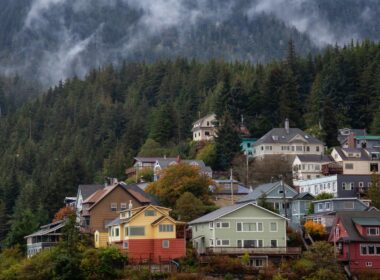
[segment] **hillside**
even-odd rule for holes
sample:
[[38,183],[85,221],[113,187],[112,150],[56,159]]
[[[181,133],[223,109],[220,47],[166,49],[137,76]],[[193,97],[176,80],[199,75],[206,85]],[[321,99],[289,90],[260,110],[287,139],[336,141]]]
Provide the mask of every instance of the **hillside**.
[[286,53],[286,43],[291,37],[300,54],[307,54],[329,45],[348,43],[352,40],[379,39],[380,9],[377,0],[365,1],[348,0],[330,1],[326,0],[280,1],[259,0],[251,1],[243,0],[235,1],[229,0],[217,1],[213,0],[201,1],[165,1],[97,0],[89,2],[82,0],[5,0],[0,11],[0,72],[4,74],[17,73],[30,79],[36,79],[47,85],[54,85],[60,80],[77,75],[82,78],[90,69],[111,63],[118,63],[124,59],[128,61],[154,61],[158,59],[178,57],[194,58],[202,60],[213,58],[235,61],[267,62],[273,59],[283,58]]
[[[274,126],[282,125],[284,118],[289,117],[293,126],[317,129],[319,122],[323,128],[324,139],[329,146],[334,144],[337,128],[345,126],[366,127],[373,133],[380,133],[380,117],[378,109],[380,105],[380,43],[365,42],[360,45],[341,48],[329,48],[322,55],[299,59],[290,43],[286,60],[264,65],[254,65],[247,63],[227,63],[212,60],[206,63],[181,59],[157,62],[153,64],[136,63],[124,64],[118,70],[111,66],[91,71],[83,80],[75,78],[58,85],[36,100],[28,102],[14,113],[0,119],[0,201],[5,202],[7,215],[13,215],[11,223],[18,221],[27,208],[34,212],[38,221],[43,222],[59,208],[65,196],[75,194],[78,183],[103,182],[106,175],[123,179],[125,169],[148,139],[152,139],[174,156],[180,154],[183,158],[190,155],[191,124],[198,116],[214,110],[220,117],[228,113],[237,124],[242,113],[253,136],[260,136]],[[154,145],[148,144],[143,149],[154,150]],[[9,230],[6,221],[0,227]]]

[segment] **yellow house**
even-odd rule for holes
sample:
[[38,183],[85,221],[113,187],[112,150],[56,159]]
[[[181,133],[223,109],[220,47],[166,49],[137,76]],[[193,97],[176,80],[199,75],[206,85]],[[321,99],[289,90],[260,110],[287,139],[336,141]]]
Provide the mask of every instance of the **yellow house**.
[[[185,255],[185,246],[184,223],[176,221],[169,215],[171,209],[159,206],[151,205],[130,209],[120,212],[120,216],[108,224],[108,244],[118,246],[119,248],[127,251],[130,262],[134,262],[134,260],[148,259],[154,262],[158,262],[164,259],[172,259],[181,257]],[[98,234],[98,239],[95,239],[95,244],[102,244],[102,235]]]

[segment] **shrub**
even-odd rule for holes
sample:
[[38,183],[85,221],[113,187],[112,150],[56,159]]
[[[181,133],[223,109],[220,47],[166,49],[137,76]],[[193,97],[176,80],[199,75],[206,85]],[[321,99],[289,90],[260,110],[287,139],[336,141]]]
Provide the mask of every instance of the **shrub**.
[[236,258],[232,258],[227,256],[215,256],[210,258],[209,269],[210,272],[220,274],[225,274],[229,273],[236,274],[240,274],[244,273],[245,269],[240,259]]
[[312,221],[306,221],[304,225],[305,230],[312,236],[319,237],[321,237],[325,235],[326,233],[325,229],[323,225]]

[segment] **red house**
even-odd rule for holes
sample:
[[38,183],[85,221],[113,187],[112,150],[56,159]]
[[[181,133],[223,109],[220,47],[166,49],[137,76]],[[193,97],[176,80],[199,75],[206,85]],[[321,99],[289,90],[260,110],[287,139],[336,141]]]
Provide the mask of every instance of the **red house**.
[[353,272],[365,269],[376,270],[380,272],[380,213],[377,209],[370,211],[355,211],[337,212],[335,220],[329,236],[329,241],[333,243],[336,247],[336,258],[352,272]]

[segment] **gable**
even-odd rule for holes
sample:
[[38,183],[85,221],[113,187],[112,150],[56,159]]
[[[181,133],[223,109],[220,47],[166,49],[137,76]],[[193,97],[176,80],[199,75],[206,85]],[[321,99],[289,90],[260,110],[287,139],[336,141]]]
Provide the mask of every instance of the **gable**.
[[122,202],[120,201],[127,203],[127,207],[129,203],[131,200],[133,207],[137,207],[141,206],[141,203],[137,200],[127,191],[122,187],[118,185],[111,190],[96,202],[95,204],[90,207],[89,211],[93,211],[95,208],[99,208],[110,209],[110,204],[114,202]]
[[279,215],[268,210],[262,208],[258,206],[252,204],[248,204],[238,209],[221,217],[222,218],[251,218],[258,217],[263,218],[284,219],[286,219]]
[[[267,193],[267,197],[274,197],[283,198],[283,188],[281,185],[277,185],[271,190]],[[298,194],[297,193],[296,190],[295,190],[291,188],[285,184],[284,189],[285,187],[286,196],[287,198],[291,198]]]
[[291,140],[290,138],[289,143],[296,142],[301,142],[308,143],[308,140],[303,137],[302,135],[299,134],[295,135]]

